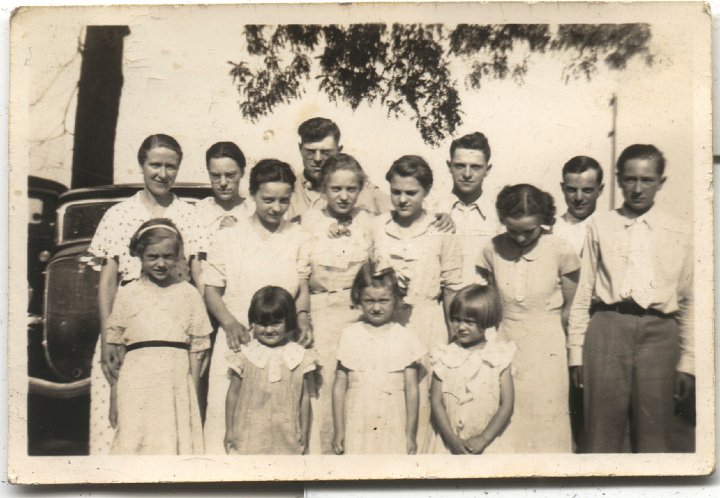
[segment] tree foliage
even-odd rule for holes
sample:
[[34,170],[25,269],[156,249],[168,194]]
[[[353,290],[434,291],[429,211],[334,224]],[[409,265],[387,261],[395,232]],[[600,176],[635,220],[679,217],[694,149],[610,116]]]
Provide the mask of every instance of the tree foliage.
[[333,101],[346,103],[355,109],[364,102],[370,104],[381,103],[391,115],[410,114],[425,143],[435,145],[454,132],[461,123],[462,105],[458,90],[458,83],[449,69],[452,61],[461,60],[467,68],[465,86],[478,90],[487,79],[511,79],[522,84],[532,54],[555,52],[569,54],[569,60],[561,75],[565,82],[582,77],[590,79],[601,63],[613,70],[624,69],[632,58],[641,58],[647,64],[653,63],[648,45],[651,38],[650,26],[645,24],[565,24],[554,26],[543,24],[516,24],[494,25],[462,24],[452,27],[441,24],[352,24],[348,25],[246,25],[244,33],[250,59],[233,62],[230,73],[241,97],[240,108],[243,116],[254,121],[274,111],[278,106],[300,98],[312,76],[319,81],[319,88]]

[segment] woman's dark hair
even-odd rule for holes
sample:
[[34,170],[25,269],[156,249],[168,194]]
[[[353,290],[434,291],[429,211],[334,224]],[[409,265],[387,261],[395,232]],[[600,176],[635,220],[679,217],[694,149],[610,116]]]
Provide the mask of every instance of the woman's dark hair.
[[479,328],[486,329],[498,326],[502,318],[502,308],[501,301],[498,294],[494,288],[490,286],[484,286],[472,284],[463,288],[456,293],[451,302],[449,309],[449,317],[470,318],[474,320]]
[[284,321],[286,329],[292,339],[296,339],[298,328],[296,307],[294,299],[288,291],[280,287],[274,286],[265,286],[260,289],[253,295],[248,312],[248,321],[250,325],[256,323],[265,325],[280,321]]
[[360,190],[365,186],[366,176],[362,168],[355,158],[345,153],[338,153],[337,155],[329,157],[323,164],[321,168],[320,179],[320,184],[324,187],[332,173],[343,170],[355,173],[359,182]]
[[207,149],[206,154],[206,168],[209,164],[211,159],[228,158],[234,160],[240,169],[241,174],[244,174],[246,163],[246,159],[240,148],[234,142],[223,141],[225,142],[217,142]]
[[616,167],[616,175],[623,175],[625,163],[630,160],[637,159],[642,159],[655,160],[657,165],[657,172],[660,177],[664,175],[666,161],[664,156],[658,148],[651,144],[633,144],[624,149],[617,160]]
[[518,184],[511,186],[507,186],[502,189],[497,198],[496,205],[497,212],[501,222],[506,218],[520,218],[526,216],[540,216],[542,225],[552,226],[555,221],[555,216],[556,210],[553,197],[547,193],[530,184]]
[[427,163],[422,157],[415,155],[405,155],[396,160],[391,166],[386,175],[386,179],[389,183],[394,176],[409,177],[414,177],[425,190],[429,192],[433,184],[433,174],[431,169]]
[[398,302],[402,297],[400,286],[395,271],[391,268],[379,268],[378,262],[368,261],[362,265],[355,278],[351,290],[351,301],[354,307],[360,306],[362,291],[368,287],[383,288],[389,288]]
[[296,181],[296,176],[288,164],[276,159],[262,159],[253,167],[250,173],[249,184],[249,193],[254,196],[262,184],[270,182],[280,182],[289,184],[293,189]]
[[140,165],[142,166],[147,158],[147,155],[150,150],[161,147],[170,149],[177,153],[180,163],[182,160],[183,154],[179,143],[171,136],[164,134],[154,134],[147,137],[142,143],[139,148],[137,157]]
[[158,243],[165,239],[171,239],[174,241],[177,255],[182,254],[182,250],[183,242],[182,237],[176,225],[169,218],[155,218],[144,223],[140,226],[131,239],[129,246],[130,256],[140,257],[148,246]]

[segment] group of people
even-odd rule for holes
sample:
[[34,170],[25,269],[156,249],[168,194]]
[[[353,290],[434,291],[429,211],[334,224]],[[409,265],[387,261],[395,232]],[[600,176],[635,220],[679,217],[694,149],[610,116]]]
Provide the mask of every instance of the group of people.
[[[430,201],[434,172],[420,155],[401,156],[387,168],[387,189],[371,184],[358,160],[342,152],[339,127],[329,119],[315,117],[299,125],[302,175],[278,159],[262,159],[249,171],[249,197],[243,198],[238,187],[246,169],[246,157],[234,142],[218,142],[206,151],[206,165],[214,195],[191,206],[171,193],[182,159],[181,146],[169,135],[151,135],[137,152],[145,188],[106,212],[89,247],[101,266],[99,294],[101,332],[92,374],[90,450],[92,454],[325,454],[515,453],[669,451],[674,404],[694,390],[691,230],[656,207],[653,200],[665,181],[665,159],[656,146],[637,144],[623,150],[615,171],[625,201],[620,209],[595,214],[603,186],[603,170],[594,159],[578,155],[562,168],[562,188],[568,211],[557,218],[553,196],[528,183],[505,186],[495,200],[483,195],[483,182],[491,170],[490,144],[481,132],[470,133],[451,142],[447,166],[454,188]],[[582,424],[571,430],[571,400],[579,398]]]

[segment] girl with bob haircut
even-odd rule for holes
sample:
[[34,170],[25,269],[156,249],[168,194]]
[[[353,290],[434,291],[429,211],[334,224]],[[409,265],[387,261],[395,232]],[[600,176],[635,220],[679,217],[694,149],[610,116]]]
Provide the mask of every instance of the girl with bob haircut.
[[514,393],[510,365],[516,348],[513,342],[498,341],[495,329],[499,324],[502,316],[500,299],[495,290],[488,286],[471,285],[460,290],[455,296],[450,306],[450,320],[453,336],[452,342],[447,345],[438,345],[431,352],[431,362],[433,369],[431,392],[432,413],[436,432],[433,440],[429,445],[429,452],[436,453],[469,454],[480,454],[492,449],[492,444],[508,424],[513,411]]
[[203,274],[206,305],[220,325],[214,347],[208,377],[208,396],[205,426],[204,426],[206,454],[224,454],[229,449],[225,444],[226,429],[226,401],[229,385],[227,356],[252,340],[250,324],[247,319],[253,295],[263,287],[270,285],[285,289],[295,299],[297,327],[300,333],[297,342],[304,347],[312,342],[312,330],[310,320],[310,299],[307,286],[301,284],[308,279],[306,266],[300,262],[300,249],[307,244],[307,236],[300,226],[284,219],[289,207],[296,178],[289,165],[276,159],[262,159],[250,172],[249,189],[256,209],[246,222],[218,231],[210,248]]
[[267,286],[258,290],[253,296],[248,313],[248,319],[254,339],[249,343],[241,346],[238,352],[231,353],[229,360],[229,374],[231,378],[227,394],[225,419],[226,429],[224,442],[227,454],[304,454],[307,449],[310,423],[310,397],[309,378],[316,367],[316,354],[295,342],[298,331],[294,298],[286,289],[274,286]]
[[566,344],[566,330],[569,313],[578,279],[579,259],[571,245],[563,239],[549,232],[554,221],[555,207],[552,196],[527,183],[504,187],[498,196],[496,204],[499,220],[506,228],[506,232],[493,238],[480,254],[476,265],[482,276],[498,291],[502,302],[503,316],[498,332],[501,339],[514,342],[518,347],[513,362],[514,370],[515,403],[512,420],[499,443],[507,452],[534,453],[570,452],[572,448],[568,404],[568,374]]

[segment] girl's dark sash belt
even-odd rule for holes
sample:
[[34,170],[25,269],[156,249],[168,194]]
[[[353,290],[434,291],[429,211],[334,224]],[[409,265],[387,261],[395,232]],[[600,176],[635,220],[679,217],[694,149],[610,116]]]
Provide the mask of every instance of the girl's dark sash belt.
[[126,345],[126,351],[129,352],[140,348],[157,347],[176,348],[181,349],[188,350],[188,344],[183,342],[179,342],[156,340],[151,341],[142,341]]

